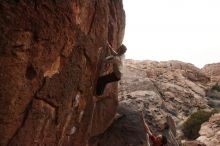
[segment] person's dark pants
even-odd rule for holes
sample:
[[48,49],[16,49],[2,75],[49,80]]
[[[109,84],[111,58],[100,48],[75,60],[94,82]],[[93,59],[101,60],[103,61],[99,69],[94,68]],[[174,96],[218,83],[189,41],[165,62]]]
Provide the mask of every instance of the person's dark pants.
[[98,96],[102,95],[105,89],[105,87],[108,83],[115,82],[120,80],[121,79],[117,77],[113,71],[112,73],[102,76],[99,77],[97,82],[96,91],[96,95]]

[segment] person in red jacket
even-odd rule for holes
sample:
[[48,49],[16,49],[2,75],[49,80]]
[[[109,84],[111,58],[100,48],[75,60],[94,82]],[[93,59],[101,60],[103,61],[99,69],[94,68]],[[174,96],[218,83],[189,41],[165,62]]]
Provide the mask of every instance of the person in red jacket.
[[142,119],[144,126],[145,131],[149,137],[150,140],[152,144],[152,146],[165,146],[167,143],[167,138],[163,135],[154,135],[151,131],[148,125],[145,121],[144,119],[143,112],[141,118]]

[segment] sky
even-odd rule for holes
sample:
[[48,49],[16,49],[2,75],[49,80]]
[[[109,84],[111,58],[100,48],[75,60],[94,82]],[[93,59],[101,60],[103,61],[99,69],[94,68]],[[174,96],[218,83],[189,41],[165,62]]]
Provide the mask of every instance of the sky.
[[176,60],[192,63],[200,68],[209,63],[220,62],[220,0],[123,0],[126,16],[126,23],[125,34],[123,43],[127,46],[128,50],[126,54],[126,58],[140,60],[155,60],[159,61]]

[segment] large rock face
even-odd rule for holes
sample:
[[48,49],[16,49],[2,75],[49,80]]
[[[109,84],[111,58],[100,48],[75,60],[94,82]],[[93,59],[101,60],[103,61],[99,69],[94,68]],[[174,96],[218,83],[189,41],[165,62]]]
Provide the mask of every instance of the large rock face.
[[126,60],[124,68],[124,74],[123,78],[120,83],[120,90],[119,94],[120,98],[120,104],[124,104],[128,106],[132,106],[136,105],[139,110],[143,110],[145,114],[145,118],[155,132],[159,132],[163,125],[166,116],[169,115],[174,119],[177,125],[181,125],[184,120],[194,111],[198,109],[204,109],[209,108],[207,105],[207,101],[205,98],[206,83],[209,82],[209,78],[197,68],[194,65],[185,63],[178,61],[159,62],[153,61],[142,61]]
[[202,69],[204,73],[205,72],[207,76],[209,76],[211,80],[211,82],[217,83],[216,82],[220,83],[220,63],[212,63],[214,64],[209,64],[205,65]]
[[[105,46],[108,40],[115,49],[121,45],[124,33],[125,19],[125,15],[122,6],[122,1],[108,0],[48,0],[10,0],[6,1],[0,1],[0,146],[10,145],[13,146],[18,145],[22,146],[39,145],[65,145],[84,146],[90,137],[100,134],[111,124],[114,116],[117,104],[117,84],[112,84],[107,86],[107,91],[102,95],[107,97],[100,102],[94,104],[92,100],[96,86],[96,82],[100,72],[100,64],[108,51]],[[106,67],[107,72],[112,68]]]

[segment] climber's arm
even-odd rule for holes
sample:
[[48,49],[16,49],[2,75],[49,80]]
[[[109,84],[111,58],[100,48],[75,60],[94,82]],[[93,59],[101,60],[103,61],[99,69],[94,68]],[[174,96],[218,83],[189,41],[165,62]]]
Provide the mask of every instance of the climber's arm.
[[107,43],[109,50],[110,48],[111,53],[113,56],[117,56],[118,54],[112,47],[109,43]]
[[146,133],[147,132],[149,135],[150,136],[152,136],[153,135],[147,123],[145,122],[143,113],[142,111],[141,118],[143,122],[143,125]]
[[153,135],[150,129],[147,124],[148,123],[144,123],[145,132],[147,132],[150,136]]

